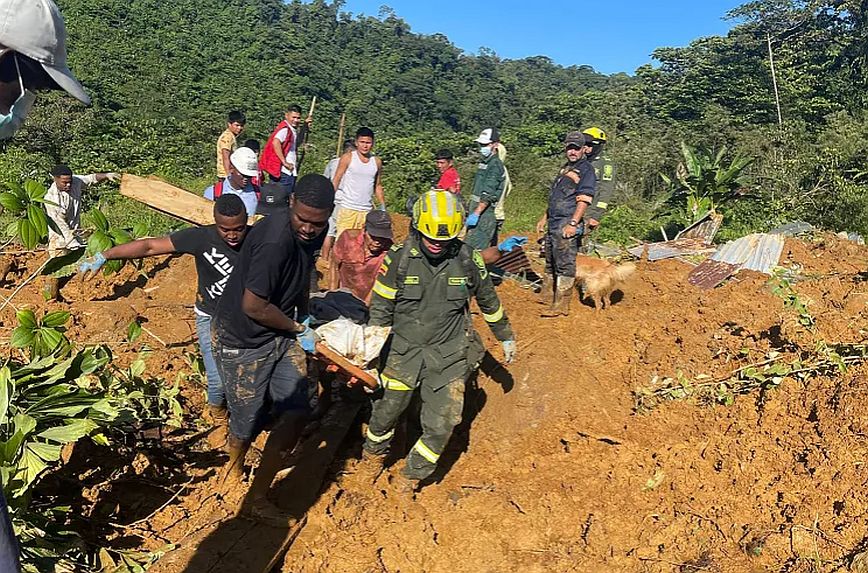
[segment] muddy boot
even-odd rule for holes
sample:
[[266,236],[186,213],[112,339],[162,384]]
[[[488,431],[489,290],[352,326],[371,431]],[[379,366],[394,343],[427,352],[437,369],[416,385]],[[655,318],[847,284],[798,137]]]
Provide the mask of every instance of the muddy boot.
[[389,484],[392,491],[401,497],[405,497],[409,499],[413,498],[419,487],[419,481],[407,477],[402,470],[391,476]]
[[227,445],[228,431],[228,411],[225,406],[218,406],[209,404],[207,407],[207,414],[210,419],[210,423],[215,427],[208,436],[208,441],[210,446],[215,449],[223,448]]
[[60,292],[60,288],[59,279],[56,277],[48,277],[44,283],[42,295],[45,301],[55,301],[59,300]]
[[373,454],[363,449],[361,459],[356,465],[353,472],[353,477],[360,485],[369,486],[375,484],[385,468],[386,454]]
[[561,293],[561,303],[559,309],[562,316],[568,316],[570,312],[571,301],[575,293],[575,289],[571,287]]
[[541,289],[539,293],[537,303],[544,305],[549,306],[553,305],[555,293],[553,276],[547,274],[543,276]]
[[560,309],[562,296],[562,292],[557,290],[556,289],[553,293],[552,301],[548,308],[544,310],[540,313],[540,316],[546,318],[552,317],[556,317],[561,315]]
[[229,456],[229,460],[222,470],[218,482],[218,486],[222,491],[226,492],[237,486],[241,483],[243,476],[243,466],[245,457],[250,445],[242,441],[229,434],[227,442],[227,449]]

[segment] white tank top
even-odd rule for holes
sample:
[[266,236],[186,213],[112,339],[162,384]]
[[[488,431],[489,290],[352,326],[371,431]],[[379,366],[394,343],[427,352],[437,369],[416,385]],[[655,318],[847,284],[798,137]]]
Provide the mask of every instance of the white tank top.
[[337,206],[358,211],[368,211],[373,208],[372,199],[377,171],[377,163],[375,157],[370,157],[367,163],[362,162],[358,155],[358,151],[353,151],[350,163],[341,180],[339,189],[337,190],[335,202]]

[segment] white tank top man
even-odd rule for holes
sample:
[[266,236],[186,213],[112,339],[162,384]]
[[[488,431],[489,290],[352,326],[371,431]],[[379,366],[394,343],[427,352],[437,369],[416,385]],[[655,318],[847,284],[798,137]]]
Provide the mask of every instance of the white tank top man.
[[375,195],[379,210],[385,210],[384,190],[381,184],[382,162],[380,158],[370,155],[374,142],[374,132],[366,127],[360,127],[356,133],[355,140],[356,150],[349,150],[341,156],[333,180],[334,187],[336,191],[335,200],[336,238],[346,229],[364,229],[366,214],[374,208],[373,201]]

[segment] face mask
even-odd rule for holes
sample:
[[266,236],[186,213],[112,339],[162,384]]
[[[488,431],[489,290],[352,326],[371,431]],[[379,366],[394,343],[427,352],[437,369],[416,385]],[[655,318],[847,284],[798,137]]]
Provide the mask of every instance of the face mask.
[[492,150],[490,147],[486,146],[480,148],[480,153],[483,157],[487,158],[488,157],[492,154]]
[[16,69],[18,73],[21,94],[11,107],[9,113],[0,117],[0,140],[11,138],[18,129],[23,125],[25,120],[36,100],[36,94],[24,88],[16,53],[15,57]]

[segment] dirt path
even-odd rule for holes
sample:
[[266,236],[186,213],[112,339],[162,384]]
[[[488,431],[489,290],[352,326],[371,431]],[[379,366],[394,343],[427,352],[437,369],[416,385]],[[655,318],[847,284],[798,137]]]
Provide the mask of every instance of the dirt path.
[[[685,282],[689,266],[677,260],[641,264],[624,289],[624,298],[604,313],[579,305],[570,318],[541,320],[532,294],[509,282],[498,288],[519,338],[519,357],[508,369],[499,366],[500,349],[479,323],[491,352],[475,389],[468,394],[466,418],[442,459],[449,472],[411,499],[396,494],[388,483],[393,467],[372,487],[357,482],[352,472],[362,437],[354,426],[312,499],[306,522],[288,552],[282,571],[304,572],[697,571],[845,571],[855,555],[868,548],[865,483],[868,454],[868,405],[863,388],[867,368],[804,382],[788,378],[775,390],[736,397],[731,406],[706,407],[689,402],[668,402],[645,414],[635,413],[633,391],[665,377],[721,376],[776,352],[787,353],[804,340],[778,297],[772,296],[765,276],[749,273],[712,291],[700,291]],[[172,502],[132,530],[113,530],[108,539],[133,539],[141,548],[156,549],[170,542],[180,546],[153,570],[163,573],[204,573],[220,562],[221,570],[258,572],[285,539],[285,532],[255,533],[230,514],[243,492],[225,501],[214,493],[213,475],[223,458],[200,441],[167,462],[147,451],[151,464],[138,478],[161,483],[168,491],[135,513],[128,499],[106,519],[123,525],[146,515],[191,480]],[[152,348],[147,364],[167,377],[190,372],[185,352],[193,351],[191,260],[177,259],[165,264],[147,265],[147,280],[126,269],[119,278],[64,289],[76,322],[70,334],[80,339],[112,341],[120,364],[132,359],[144,341]],[[818,339],[852,343],[866,341],[868,249],[827,237],[813,243],[787,242],[783,263],[799,266],[808,279],[794,285],[816,318]],[[191,425],[202,406],[202,387],[186,382],[184,395]],[[123,342],[127,323],[138,315],[151,333],[132,346]],[[247,552],[262,554],[256,563],[234,559],[231,546],[212,542],[235,536]],[[21,292],[15,303],[43,306],[36,286]],[[11,308],[0,314],[0,330],[13,327]],[[296,490],[287,487],[278,491],[285,503]]]

